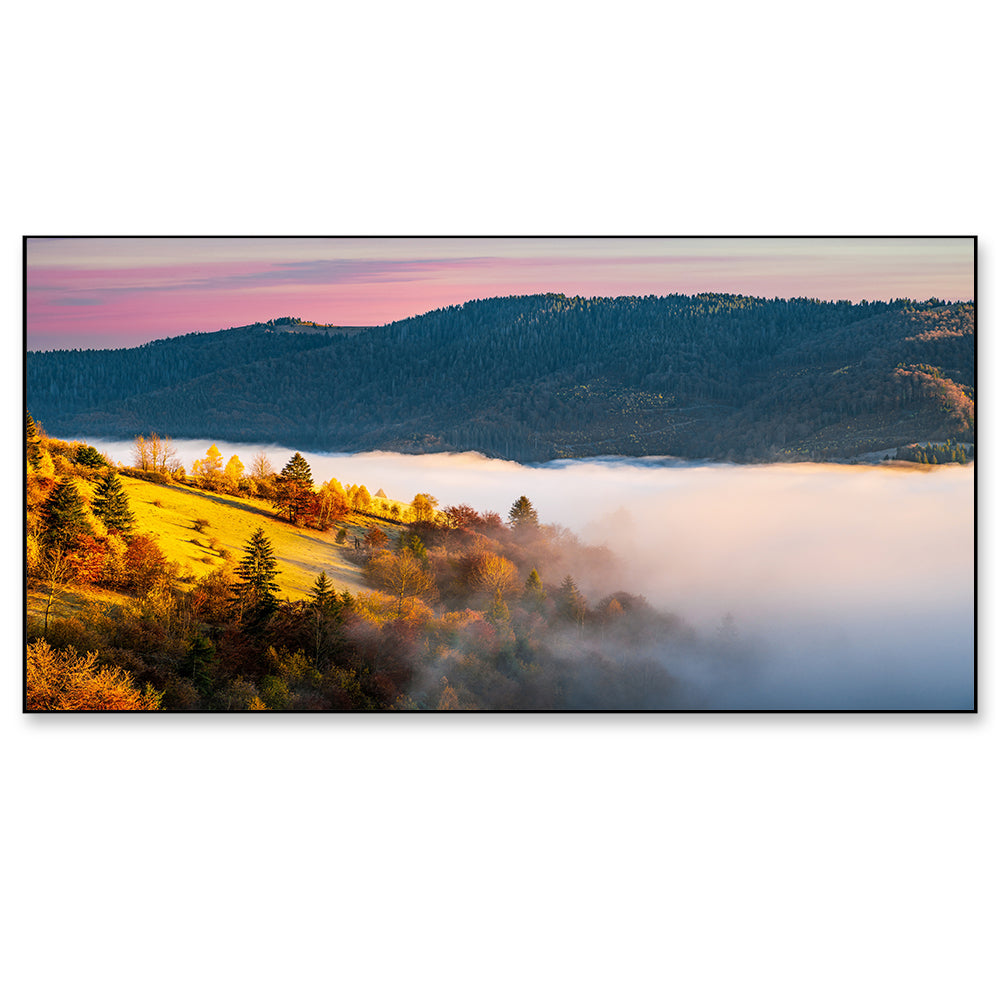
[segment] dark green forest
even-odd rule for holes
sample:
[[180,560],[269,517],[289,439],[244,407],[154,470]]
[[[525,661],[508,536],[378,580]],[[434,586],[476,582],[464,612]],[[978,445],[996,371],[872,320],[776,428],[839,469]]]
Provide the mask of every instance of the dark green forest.
[[656,455],[753,461],[842,458],[922,440],[971,440],[974,432],[975,312],[973,304],[899,300],[855,304],[811,299],[767,299],[725,294],[592,298],[547,294],[475,300],[376,328],[321,328],[285,319],[214,333],[191,334],[130,349],[30,352],[27,358],[28,406],[50,433],[79,437],[129,437],[154,431],[176,437],[214,437],[328,451],[381,449],[408,452],[470,450],[525,462],[603,454]]

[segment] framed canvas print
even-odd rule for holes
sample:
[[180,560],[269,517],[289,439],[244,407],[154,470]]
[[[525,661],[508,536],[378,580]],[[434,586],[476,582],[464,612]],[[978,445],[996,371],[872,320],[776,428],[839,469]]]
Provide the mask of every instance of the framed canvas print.
[[25,710],[218,712],[527,711],[880,711],[975,711],[976,237],[742,237],[177,237],[25,236]]

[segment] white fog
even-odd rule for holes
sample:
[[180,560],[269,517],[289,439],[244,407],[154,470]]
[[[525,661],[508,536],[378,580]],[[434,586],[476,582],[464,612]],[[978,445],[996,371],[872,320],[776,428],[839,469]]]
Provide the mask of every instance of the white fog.
[[[464,503],[505,515],[514,499],[527,494],[543,522],[563,525],[592,545],[606,545],[619,557],[617,577],[577,580],[591,600],[620,589],[645,596],[654,607],[676,613],[721,647],[726,637],[745,653],[738,668],[714,667],[700,658],[668,665],[699,692],[689,707],[734,708],[957,709],[973,706],[974,578],[974,479],[972,467],[899,468],[802,464],[761,466],[686,463],[652,459],[593,459],[528,467],[471,454],[408,456],[384,453],[329,455],[304,452],[317,485],[332,477],[407,501],[420,491],[432,494],[442,507]],[[173,441],[186,469],[205,452],[212,441]],[[130,462],[132,442],[91,441],[117,462]],[[261,446],[215,441],[225,458],[237,453],[247,466]],[[292,455],[292,449],[263,446],[272,464],[279,470]]]

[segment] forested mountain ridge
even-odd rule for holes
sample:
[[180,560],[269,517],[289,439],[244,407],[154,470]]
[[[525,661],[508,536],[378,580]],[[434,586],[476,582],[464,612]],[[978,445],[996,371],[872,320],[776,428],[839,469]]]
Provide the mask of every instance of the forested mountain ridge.
[[349,339],[318,327],[267,325],[177,338],[127,350],[28,353],[28,406],[51,433],[73,436],[129,436],[153,431],[178,437],[215,437],[323,450],[474,451],[524,461],[599,454],[660,454],[742,460],[840,457],[935,437],[971,438],[974,426],[975,306],[903,300],[857,304],[719,294],[592,298],[547,294],[475,300],[376,328],[351,329]]

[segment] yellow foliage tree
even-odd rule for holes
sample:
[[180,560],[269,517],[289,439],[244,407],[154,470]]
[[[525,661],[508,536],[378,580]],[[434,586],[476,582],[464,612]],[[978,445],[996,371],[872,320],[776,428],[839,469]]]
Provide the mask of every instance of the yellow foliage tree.
[[434,591],[434,578],[408,550],[396,554],[383,550],[374,555],[366,567],[368,578],[377,586],[393,595],[397,602],[396,617],[402,617],[404,612],[404,601]]
[[223,465],[221,452],[214,443],[207,449],[206,458],[194,461],[192,468],[192,475],[196,478],[202,480],[203,485],[210,487],[216,484],[222,474]]
[[27,647],[27,707],[29,711],[119,711],[126,710],[153,711],[159,708],[162,695],[147,685],[143,691],[138,691],[129,673],[116,667],[97,665],[97,651],[82,656],[72,647],[55,651],[41,638]]
[[232,489],[235,490],[244,472],[245,467],[237,455],[234,454],[229,460],[225,467],[223,474],[228,486]]
[[443,689],[439,698],[437,706],[437,710],[457,710],[459,706],[458,698],[455,689],[451,686],[446,677],[442,677]]

